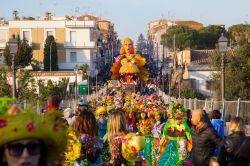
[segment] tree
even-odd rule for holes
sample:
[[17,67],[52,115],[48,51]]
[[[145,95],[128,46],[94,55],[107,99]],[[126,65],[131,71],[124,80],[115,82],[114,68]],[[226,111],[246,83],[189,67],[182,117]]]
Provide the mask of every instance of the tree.
[[[181,51],[186,48],[194,47],[196,45],[197,37],[197,31],[185,26],[181,25],[176,25],[178,26],[173,26],[168,29],[166,33],[164,33],[161,37],[161,44],[173,51],[175,51],[174,48],[179,51]],[[177,81],[178,78],[179,80],[178,82],[182,83],[183,75],[185,67],[183,63],[179,66],[178,67],[177,60],[177,56],[176,52],[174,52],[173,59],[173,68],[171,83],[171,87],[172,89],[175,88],[174,86]],[[178,68],[181,69],[182,67],[182,70],[178,70]]]
[[[180,25],[175,25],[177,26],[172,26],[168,29],[166,33],[164,33],[161,37],[161,44],[167,47],[171,50],[173,50],[174,46],[176,49],[176,50],[181,51],[186,48],[192,48],[195,46],[196,46],[197,37],[198,37],[197,31],[190,28],[186,26]],[[174,45],[174,39],[175,40],[175,47]]]
[[221,33],[224,33],[226,37],[227,35],[225,28],[221,26],[217,25],[211,25],[204,27],[198,30],[198,37],[197,48],[200,49],[214,49],[216,44],[218,41],[218,40],[221,35]]
[[[29,45],[26,39],[22,40],[21,42],[18,36],[18,49],[16,55],[14,55],[14,59],[15,71],[18,69],[24,68],[29,65],[30,65],[33,54],[32,53],[32,49]],[[4,55],[5,63],[9,68],[12,66],[12,55],[10,53],[9,47],[7,44],[4,51]]]
[[16,10],[14,10],[12,14],[13,20],[18,20],[19,19],[18,15],[20,13]]
[[140,54],[142,54],[146,48],[147,47],[145,38],[144,38],[143,34],[140,34],[138,37],[136,45],[136,51]]
[[59,96],[60,99],[63,99],[65,97],[66,93],[65,90],[66,92],[67,85],[69,80],[65,78],[57,82],[53,82],[52,80],[48,80],[47,83],[43,80],[38,80],[37,84],[39,89],[39,94],[38,99],[42,101],[46,101],[50,95],[54,95]]
[[[226,53],[225,60],[225,96],[226,100],[234,100],[240,97],[242,99],[249,100],[250,98],[250,44],[247,42],[243,43],[245,44],[239,46],[239,48],[234,52],[236,53],[228,52]],[[218,50],[209,56],[209,63],[217,72],[213,73],[211,77],[212,83],[213,81],[212,87],[217,93],[217,97],[220,98],[221,94],[221,56]]]
[[84,80],[88,79],[87,71],[89,68],[88,64],[84,64],[79,67],[81,71],[83,73],[82,76],[83,81]]
[[0,68],[0,96],[6,96],[10,97],[11,95],[11,86],[8,84],[7,79],[7,74],[5,69],[4,68]]
[[29,70],[21,70],[19,73],[19,75],[17,77],[19,83],[18,84],[17,92],[16,95],[17,99],[21,101],[25,100],[32,101],[36,101],[36,100],[38,96],[37,91],[36,89],[37,85],[35,81],[35,80],[31,74]]
[[250,25],[246,24],[238,24],[236,25],[232,25],[232,26],[228,28],[229,35],[232,40],[233,41],[231,41],[233,45],[236,44],[241,44],[245,42],[244,40],[249,40],[250,38]]
[[[55,41],[55,38],[53,36],[49,35],[46,39],[44,49],[44,70],[46,71],[50,71],[50,63],[51,65],[51,70],[54,71],[58,70],[57,55],[57,45]],[[50,58],[51,55],[51,60]]]

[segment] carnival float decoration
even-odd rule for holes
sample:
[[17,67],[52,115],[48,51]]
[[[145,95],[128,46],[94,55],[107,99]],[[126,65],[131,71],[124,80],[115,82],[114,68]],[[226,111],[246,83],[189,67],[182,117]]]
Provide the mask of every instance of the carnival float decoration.
[[138,54],[134,54],[134,52],[133,41],[129,38],[125,38],[122,43],[122,46],[120,51],[120,55],[118,55],[115,59],[115,61],[111,69],[112,75],[111,79],[115,80],[119,80],[122,83],[133,84],[138,85],[140,82],[149,80],[148,79],[148,73],[146,69],[144,67],[146,63],[146,59],[140,55]]

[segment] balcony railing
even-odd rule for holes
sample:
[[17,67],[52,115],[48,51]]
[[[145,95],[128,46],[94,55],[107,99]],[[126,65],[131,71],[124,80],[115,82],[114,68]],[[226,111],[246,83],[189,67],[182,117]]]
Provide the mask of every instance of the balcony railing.
[[66,27],[86,27],[84,28],[88,27],[91,28],[95,27],[95,22],[93,21],[66,21],[65,24]]
[[96,43],[92,41],[88,42],[65,42],[65,48],[95,48],[96,47]]

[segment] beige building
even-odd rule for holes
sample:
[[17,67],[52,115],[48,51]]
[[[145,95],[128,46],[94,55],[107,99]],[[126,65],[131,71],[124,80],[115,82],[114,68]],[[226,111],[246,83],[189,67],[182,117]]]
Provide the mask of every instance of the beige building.
[[160,19],[160,20],[151,21],[148,25],[148,37],[149,43],[151,43],[153,47],[153,58],[154,60],[163,61],[163,58],[170,56],[169,51],[161,45],[161,37],[167,30],[170,26],[181,25],[187,26],[193,29],[195,29],[197,30],[203,27],[203,24],[199,23],[195,21],[185,20],[180,20],[172,21],[164,19]]
[[8,26],[7,22],[3,19],[0,18],[0,67],[4,67],[5,66],[3,54],[4,50],[6,46],[6,44],[8,40],[9,33],[8,32]]
[[7,41],[14,35],[16,36],[19,35],[21,40],[25,38],[32,47],[33,51],[33,58],[42,62],[44,58],[44,47],[45,41],[48,35],[53,35],[56,40],[58,52],[58,64],[59,70],[71,70],[77,65],[88,64],[93,75],[96,67],[96,60],[101,56],[98,52],[97,41],[101,34],[95,20],[89,20],[89,18],[85,17],[84,20],[70,20],[65,17],[54,17],[48,20],[40,16],[38,20],[10,20],[7,25],[0,25],[0,55],[5,47]]

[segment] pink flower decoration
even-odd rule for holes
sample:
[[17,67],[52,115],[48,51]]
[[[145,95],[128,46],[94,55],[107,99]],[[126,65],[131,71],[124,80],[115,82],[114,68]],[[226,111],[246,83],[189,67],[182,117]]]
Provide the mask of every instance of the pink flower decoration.
[[59,129],[59,124],[55,123],[53,126],[53,130],[56,131],[60,130]]
[[0,119],[0,128],[3,128],[7,126],[7,121],[4,119]]
[[27,128],[29,132],[31,132],[35,129],[35,125],[31,122],[32,123],[28,123],[26,126],[26,128]]

